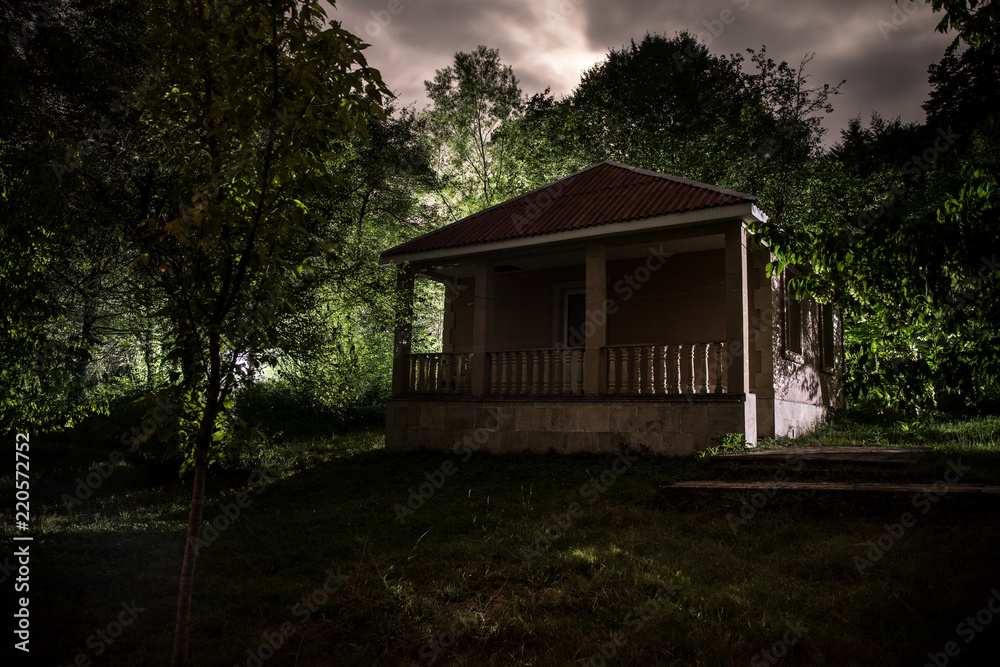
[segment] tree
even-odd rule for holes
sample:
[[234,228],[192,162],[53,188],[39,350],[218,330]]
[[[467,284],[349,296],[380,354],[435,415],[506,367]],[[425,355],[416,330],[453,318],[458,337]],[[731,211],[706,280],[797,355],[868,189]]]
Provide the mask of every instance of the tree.
[[[134,349],[136,329],[142,327],[134,313],[144,291],[132,283],[127,267],[133,256],[134,234],[122,231],[122,221],[141,218],[143,183],[148,172],[143,161],[122,159],[123,155],[135,153],[142,140],[114,89],[131,89],[141,80],[147,30],[148,2],[95,3],[73,0],[65,2],[0,3],[0,87],[6,92],[0,99],[0,217],[3,221],[0,249],[0,280],[5,298],[0,349],[0,423],[5,428],[57,429],[107,405],[110,387],[128,383],[123,351]],[[110,373],[124,373],[117,381],[103,383],[95,380]]]
[[209,464],[223,456],[229,439],[224,423],[235,391],[245,377],[279,341],[272,322],[288,309],[287,291],[293,289],[300,275],[334,249],[333,241],[316,233],[326,225],[312,204],[319,194],[339,188],[344,182],[328,170],[328,159],[355,134],[365,134],[368,119],[382,117],[380,102],[386,91],[377,71],[367,66],[361,40],[327,19],[320,3],[277,0],[267,3],[177,2],[156,16],[151,69],[157,83],[134,100],[156,149],[152,155],[164,177],[144,227],[146,250],[135,263],[157,281],[166,303],[158,314],[166,321],[168,358],[181,366],[170,380],[183,408],[157,435],[175,443],[194,475],[179,593],[172,663],[187,664],[193,584]]
[[[323,235],[342,240],[337,261],[314,265],[292,297],[294,312],[280,324],[282,356],[275,370],[297,405],[309,407],[329,420],[350,420],[383,412],[390,388],[387,371],[392,365],[397,282],[394,271],[378,265],[378,255],[388,247],[422,233],[438,220],[434,210],[424,202],[436,188],[436,178],[430,167],[430,150],[421,133],[424,125],[412,110],[387,108],[387,121],[370,124],[368,142],[357,138],[338,155],[330,168],[343,175],[344,186],[315,199],[316,211],[328,221],[329,229]],[[427,311],[418,288],[417,313]]]
[[1000,341],[992,324],[999,316],[996,296],[997,256],[998,206],[995,175],[997,134],[989,101],[995,97],[996,57],[993,45],[987,42],[959,53],[953,46],[930,72],[932,92],[926,105],[928,124],[918,128],[874,117],[869,129],[854,120],[825,160],[829,175],[823,183],[842,192],[839,205],[826,208],[827,224],[812,226],[804,237],[772,237],[772,249],[809,271],[798,284],[802,290],[836,303],[846,316],[847,388],[856,399],[869,399],[874,407],[917,414],[930,410],[976,409],[1000,398],[1000,367],[996,362]]
[[[730,173],[732,156],[743,136],[742,113],[748,97],[739,57],[724,57],[711,54],[705,45],[689,33],[682,32],[673,38],[648,34],[638,44],[633,40],[629,46],[611,50],[605,60],[584,73],[580,83],[566,101],[577,146],[583,147],[585,163],[611,159],[642,167],[715,183],[726,180]],[[570,155],[581,150],[567,146]]]
[[979,47],[987,43],[997,41],[1000,22],[1000,4],[993,0],[927,0],[935,12],[945,12],[944,16],[937,26],[938,31],[944,33],[954,30],[957,34],[956,41],[961,38],[974,47]]
[[[450,197],[442,192],[442,199],[452,219],[457,219],[467,214],[500,202],[517,193],[519,189],[518,183],[511,176],[514,172],[512,126],[522,111],[522,94],[511,67],[501,64],[499,51],[480,45],[473,53],[457,52],[452,65],[437,71],[433,80],[424,82],[433,106],[427,115],[431,141],[437,152],[437,171],[447,176],[447,185],[457,196]],[[456,203],[462,204],[461,209],[454,209]]]

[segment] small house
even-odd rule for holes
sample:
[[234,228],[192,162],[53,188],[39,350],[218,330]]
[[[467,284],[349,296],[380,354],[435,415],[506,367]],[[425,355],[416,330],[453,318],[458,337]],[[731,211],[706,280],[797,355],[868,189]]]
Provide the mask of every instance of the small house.
[[766,266],[773,256],[747,229],[767,218],[756,197],[703,183],[606,161],[383,252],[380,263],[397,267],[400,288],[411,295],[415,279],[436,280],[446,287],[440,352],[414,353],[411,348],[412,312],[404,307],[398,318],[386,436],[386,449],[452,449],[462,442],[484,451],[591,452],[631,448],[678,456],[711,446],[724,434],[742,434],[750,444],[767,435],[795,436],[812,429],[840,402],[837,378],[841,361],[841,322],[830,307],[797,298],[786,288],[787,275],[768,276]]

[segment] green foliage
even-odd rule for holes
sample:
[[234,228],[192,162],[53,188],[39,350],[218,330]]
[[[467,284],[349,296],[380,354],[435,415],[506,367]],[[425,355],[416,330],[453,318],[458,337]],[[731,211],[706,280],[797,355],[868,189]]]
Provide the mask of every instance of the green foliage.
[[301,277],[335,248],[337,237],[312,205],[318,194],[344,185],[327,163],[354,133],[367,134],[366,120],[381,113],[378,105],[383,89],[378,73],[366,65],[360,40],[335,24],[327,26],[319,4],[280,3],[266,8],[248,3],[234,7],[195,3],[176,7],[158,19],[155,87],[136,102],[152,142],[159,147],[153,156],[168,179],[157,193],[157,214],[145,220],[146,249],[136,264],[157,282],[166,302],[157,314],[167,323],[166,359],[181,367],[172,379],[188,403],[203,411],[197,439],[205,457],[218,441],[217,421],[232,393],[272,355],[282,341],[277,323],[289,312]]
[[727,433],[712,439],[719,444],[715,446],[700,450],[693,454],[698,458],[705,458],[721,454],[736,453],[745,451],[749,445],[744,433]]
[[0,291],[6,296],[0,327],[0,429],[58,429],[108,405],[108,400],[140,381],[134,358],[141,337],[144,293],[128,274],[132,241],[120,223],[140,218],[142,161],[122,160],[141,143],[115,89],[129,89],[139,81],[145,49],[147,3],[141,2],[92,3],[77,1],[60,4],[37,2],[0,5],[1,60],[0,86],[4,91],[0,105]]
[[944,33],[954,30],[958,34],[956,41],[960,38],[974,47],[979,47],[992,42],[996,42],[1000,23],[1000,4],[993,0],[927,0],[936,12],[946,13],[937,26],[937,30]]
[[498,50],[480,45],[473,53],[455,53],[453,64],[437,71],[433,80],[424,82],[433,106],[425,115],[428,129],[428,141],[433,151],[434,167],[443,181],[437,192],[440,204],[448,218],[455,220],[519,194],[524,185],[516,179],[514,123],[522,113],[523,103],[521,90],[511,68],[501,63]]

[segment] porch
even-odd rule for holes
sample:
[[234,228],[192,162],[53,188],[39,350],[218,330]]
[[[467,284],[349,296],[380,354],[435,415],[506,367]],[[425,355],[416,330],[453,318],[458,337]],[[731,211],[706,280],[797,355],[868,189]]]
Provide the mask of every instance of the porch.
[[408,305],[398,310],[387,444],[390,448],[445,448],[479,433],[482,447],[498,451],[599,451],[629,446],[678,455],[710,446],[714,437],[735,432],[756,440],[756,399],[751,384],[750,289],[758,271],[748,250],[748,223],[762,216],[752,197],[606,162],[386,252],[382,261],[397,266],[398,292],[411,304],[416,280],[433,280],[445,286],[440,348],[413,350],[413,309]]

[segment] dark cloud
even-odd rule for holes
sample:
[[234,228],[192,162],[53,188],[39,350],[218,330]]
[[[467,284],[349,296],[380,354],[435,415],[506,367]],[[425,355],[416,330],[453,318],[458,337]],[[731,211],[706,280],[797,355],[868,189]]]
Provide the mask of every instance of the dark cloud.
[[873,108],[886,117],[901,116],[904,121],[923,121],[921,105],[928,95],[927,66],[939,60],[951,38],[933,31],[939,19],[925,3],[897,3],[892,0],[844,0],[834,3],[823,0],[707,0],[699,2],[631,0],[492,0],[486,3],[463,0],[344,0],[331,15],[372,45],[366,55],[404,104],[426,105],[423,81],[432,78],[435,71],[450,64],[456,51],[471,51],[480,43],[500,50],[503,61],[512,66],[525,92],[530,94],[551,87],[556,96],[570,93],[583,71],[597,63],[611,48],[619,48],[649,32],[670,35],[685,29],[701,36],[715,54],[742,53],[765,44],[770,57],[797,65],[806,53],[816,53],[807,70],[816,84],[847,81],[834,101],[835,111],[825,122],[834,140],[850,118],[860,114],[866,119]]

